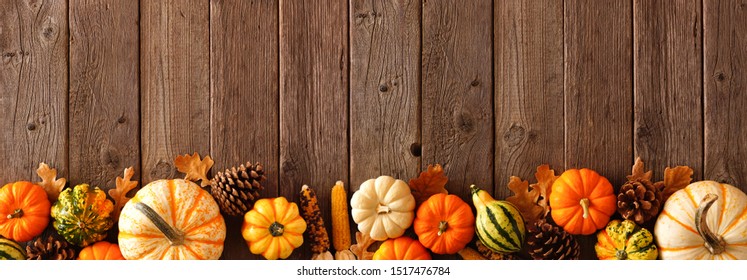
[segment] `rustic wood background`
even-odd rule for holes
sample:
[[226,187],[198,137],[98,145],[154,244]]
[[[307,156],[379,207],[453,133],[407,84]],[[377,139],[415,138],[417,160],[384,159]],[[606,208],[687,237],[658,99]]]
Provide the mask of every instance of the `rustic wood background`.
[[[316,1],[288,0],[236,1],[0,0],[0,150],[2,182],[37,179],[34,171],[40,161],[49,163],[73,184],[87,182],[109,190],[125,167],[134,166],[143,184],[159,178],[179,177],[171,163],[177,155],[194,152],[213,155],[215,172],[250,160],[264,163],[268,174],[264,197],[285,196],[296,202],[302,183],[316,187],[325,216],[329,220],[329,190],[336,180],[345,181],[351,195],[365,179],[385,174],[408,180],[431,163],[442,163],[450,179],[447,189],[468,201],[470,183],[486,188],[502,199],[510,193],[505,186],[511,174],[531,180],[537,165],[548,163],[557,171],[578,167],[592,167],[620,187],[636,156],[641,156],[659,179],[665,166],[688,165],[695,170],[694,178],[725,181],[747,190],[747,41],[747,0],[528,0]],[[242,219],[229,219],[224,259],[257,259],[249,253],[239,232]],[[585,258],[594,258],[592,236],[582,238]],[[307,244],[291,258],[309,258]]]

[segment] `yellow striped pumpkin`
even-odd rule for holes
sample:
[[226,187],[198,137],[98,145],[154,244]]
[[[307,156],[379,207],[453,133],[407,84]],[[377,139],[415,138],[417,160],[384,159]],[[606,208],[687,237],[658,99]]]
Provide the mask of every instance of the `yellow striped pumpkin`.
[[175,180],[160,180],[152,182],[141,189],[123,208],[119,220],[119,231],[118,241],[123,256],[128,260],[153,259],[182,260],[206,259],[211,260],[218,259],[222,253],[226,234],[226,226],[217,204],[210,194],[191,181],[177,179]]
[[0,236],[0,260],[26,260],[26,253],[24,249],[17,243],[12,240],[4,238]]
[[666,202],[663,209],[656,222],[654,232],[659,250],[660,258],[665,259],[747,259],[747,195],[732,185],[709,181],[699,181],[691,184],[673,194]]

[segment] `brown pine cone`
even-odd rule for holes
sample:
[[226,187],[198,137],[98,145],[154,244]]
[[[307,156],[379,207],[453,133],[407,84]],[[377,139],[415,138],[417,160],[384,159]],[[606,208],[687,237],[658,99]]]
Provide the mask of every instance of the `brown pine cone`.
[[36,237],[33,241],[28,243],[26,247],[26,251],[28,260],[72,260],[76,259],[76,250],[66,241],[62,238],[52,234],[45,239],[41,237]]
[[580,253],[580,247],[578,243],[572,235],[568,233],[560,227],[552,225],[544,220],[539,220],[528,229],[527,240],[528,251],[531,257],[536,260],[578,260]]
[[477,240],[475,244],[476,244],[477,250],[482,256],[489,260],[515,260],[517,259],[515,255],[513,254],[503,254],[492,251],[491,249],[485,246],[480,242],[482,241]]
[[242,216],[252,208],[254,201],[260,198],[259,191],[263,189],[261,182],[267,178],[264,175],[263,166],[259,163],[253,165],[249,162],[238,167],[233,167],[222,172],[218,172],[211,181],[211,192],[223,212],[228,215],[233,216]]
[[617,203],[618,211],[624,219],[629,219],[641,225],[658,215],[662,202],[662,197],[661,193],[655,184],[645,179],[637,179],[635,180],[627,181],[620,189],[617,199]]

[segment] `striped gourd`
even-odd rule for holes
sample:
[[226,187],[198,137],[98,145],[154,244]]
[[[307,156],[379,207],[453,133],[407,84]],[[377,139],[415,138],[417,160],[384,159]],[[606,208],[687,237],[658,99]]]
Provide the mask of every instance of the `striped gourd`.
[[658,255],[657,247],[654,243],[653,236],[648,230],[639,226],[634,222],[630,220],[614,220],[609,222],[605,229],[601,231],[597,234],[597,242],[595,249],[597,256],[600,260],[655,260]]
[[481,242],[487,247],[496,252],[501,253],[507,253],[516,252],[520,250],[525,239],[525,227],[523,218],[518,209],[509,202],[496,200],[487,192],[472,185],[471,189],[473,202],[476,208],[476,234]]
[[25,252],[19,244],[11,240],[4,238],[0,237],[0,260],[25,260],[26,258]]

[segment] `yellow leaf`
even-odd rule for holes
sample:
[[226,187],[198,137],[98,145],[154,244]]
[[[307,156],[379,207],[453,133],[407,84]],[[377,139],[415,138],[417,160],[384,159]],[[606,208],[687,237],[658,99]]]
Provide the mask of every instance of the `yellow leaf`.
[[210,181],[207,177],[207,173],[209,169],[213,166],[214,162],[209,155],[204,158],[205,159],[200,159],[199,155],[196,151],[193,155],[189,155],[177,156],[174,162],[175,166],[177,170],[185,174],[185,180],[189,180],[194,182],[201,181],[201,186],[204,187],[210,185]]
[[409,186],[416,201],[416,204],[419,205],[433,195],[439,193],[443,193],[448,194],[448,192],[445,188],[446,183],[448,182],[448,178],[444,174],[443,167],[439,164],[434,165],[429,165],[426,171],[420,173],[419,178],[414,178],[409,181]]
[[133,167],[129,167],[124,170],[123,177],[116,177],[116,189],[110,189],[108,193],[114,201],[114,209],[112,215],[116,223],[120,215],[121,210],[124,206],[131,198],[127,197],[127,193],[138,186],[138,182],[129,180],[134,176],[134,171]]
[[55,168],[50,168],[47,164],[42,162],[39,166],[37,170],[37,174],[43,181],[36,183],[44,189],[48,196],[49,202],[54,203],[58,198],[60,193],[64,187],[66,183],[66,179],[62,178],[56,179],[57,173]]

